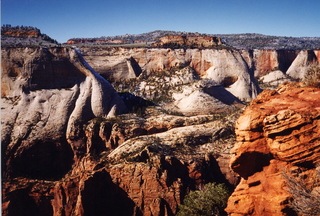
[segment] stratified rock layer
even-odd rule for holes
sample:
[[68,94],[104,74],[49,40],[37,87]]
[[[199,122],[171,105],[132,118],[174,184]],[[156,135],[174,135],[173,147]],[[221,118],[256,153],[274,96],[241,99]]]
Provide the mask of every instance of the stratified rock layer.
[[231,215],[294,215],[294,212],[287,205],[291,196],[285,188],[286,184],[283,173],[296,169],[309,170],[305,177],[308,178],[315,170],[315,166],[320,160],[320,89],[309,87],[301,87],[302,83],[283,85],[276,90],[266,90],[259,95],[245,111],[237,121],[236,126],[237,143],[231,152],[235,153],[231,159],[231,168],[241,176],[241,181],[229,199],[226,211]]

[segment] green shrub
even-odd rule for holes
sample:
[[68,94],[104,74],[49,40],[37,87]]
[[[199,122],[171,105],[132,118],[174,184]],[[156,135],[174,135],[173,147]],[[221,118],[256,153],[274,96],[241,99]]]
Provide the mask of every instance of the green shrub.
[[210,183],[207,183],[202,190],[197,190],[189,193],[183,200],[183,204],[179,205],[179,211],[176,216],[210,216],[227,215],[224,211],[227,204],[228,197],[230,196],[230,192],[224,184]]

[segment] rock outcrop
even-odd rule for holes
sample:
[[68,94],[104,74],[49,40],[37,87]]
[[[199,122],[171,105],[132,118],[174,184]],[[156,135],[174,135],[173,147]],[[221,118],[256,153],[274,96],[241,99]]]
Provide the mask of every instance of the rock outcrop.
[[159,71],[169,69],[175,67],[182,67],[189,66],[202,78],[209,78],[222,85],[239,99],[244,100],[250,100],[256,97],[259,90],[254,78],[260,78],[269,74],[273,73],[268,79],[275,75],[274,71],[280,71],[284,74],[280,80],[278,74],[267,84],[272,86],[284,82],[288,79],[302,79],[309,64],[320,62],[319,54],[319,50],[260,50],[256,49],[252,50],[246,50],[220,49],[216,48],[212,49],[191,49],[137,48],[128,49],[126,48],[87,48],[83,47],[81,50],[87,62],[101,75],[111,82],[133,78],[144,72],[148,74],[154,71]]
[[304,179],[310,178],[310,182],[314,173],[316,165],[320,160],[320,136],[319,132],[320,122],[319,118],[320,114],[320,91],[318,88],[306,87],[302,87],[302,82],[297,84],[289,84],[280,86],[277,90],[266,90],[259,95],[244,112],[237,121],[236,126],[237,141],[232,151],[234,155],[231,159],[231,168],[241,176],[241,181],[229,199],[226,211],[231,215],[296,215],[288,206],[291,196],[286,189],[285,173],[289,174],[298,169],[303,170]]
[[51,38],[47,35],[41,33],[40,29],[34,28],[36,27],[18,26],[14,27],[10,25],[3,25],[1,28],[1,47],[18,47],[39,46],[56,46],[58,45],[57,41]]
[[[285,74],[281,71],[280,70],[276,70],[271,72],[259,78],[259,82],[262,83],[267,86],[268,89],[275,88],[276,88],[281,84],[286,82],[290,82],[291,81],[290,77]],[[261,86],[262,88],[262,85]]]
[[256,49],[252,51],[252,62],[251,64],[253,68],[255,77],[259,77],[263,76],[267,74],[271,71],[279,70],[285,73],[288,69],[294,60],[297,56],[299,51],[295,50],[260,50]]
[[[57,179],[36,179],[32,176],[9,179],[3,179],[3,215],[10,215],[15,213],[22,214],[18,207],[24,207],[24,214],[41,215],[53,215],[57,216],[70,215],[175,215],[178,207],[187,191],[201,187],[205,183],[213,181],[226,183],[230,187],[238,183],[238,178],[228,167],[229,151],[233,142],[233,122],[237,115],[228,117],[217,121],[215,116],[209,115],[205,116],[185,117],[162,115],[147,118],[145,123],[141,118],[114,121],[112,118],[108,120],[94,119],[83,126],[83,132],[79,133],[78,140],[72,140],[72,143],[85,146],[77,149],[78,153],[82,150],[83,156],[73,164],[68,173]],[[35,157],[43,152],[31,152]],[[107,143],[112,143],[109,150],[105,147]]]

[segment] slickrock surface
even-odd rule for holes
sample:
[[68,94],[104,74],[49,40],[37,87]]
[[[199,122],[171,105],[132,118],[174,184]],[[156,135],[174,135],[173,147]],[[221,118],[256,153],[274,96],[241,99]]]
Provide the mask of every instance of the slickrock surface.
[[304,173],[306,178],[312,176],[315,171],[315,166],[320,160],[320,88],[304,87],[302,83],[281,85],[277,90],[267,90],[261,93],[251,104],[240,117],[237,121],[236,126],[237,141],[234,148],[232,149],[233,155],[231,159],[231,168],[241,176],[241,181],[229,199],[226,210],[231,216],[250,215],[295,215],[287,204],[291,196],[285,189],[286,185],[283,173],[300,168]]

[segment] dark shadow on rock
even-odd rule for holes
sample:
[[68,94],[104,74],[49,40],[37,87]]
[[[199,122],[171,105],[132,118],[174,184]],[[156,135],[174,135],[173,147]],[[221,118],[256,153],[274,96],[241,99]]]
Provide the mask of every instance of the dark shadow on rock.
[[277,50],[277,57],[279,64],[279,70],[280,70],[285,73],[291,65],[294,60],[297,56],[298,55],[298,51],[296,50]]
[[62,178],[71,168],[73,163],[73,154],[72,150],[70,146],[65,139],[60,142],[58,141],[47,141],[38,141],[34,143],[30,144],[30,147],[25,149],[24,151],[12,158],[9,162],[11,168],[7,171],[10,172],[12,177],[25,177],[34,179],[49,180],[58,180]]
[[[210,159],[208,163],[206,164],[205,171],[203,177],[205,179],[208,181],[213,182],[221,183],[225,184],[227,188],[231,191],[233,191],[238,183],[238,182],[235,184],[230,183],[226,178],[226,177],[222,172],[218,162],[217,159],[210,155]],[[231,168],[230,171],[231,173]]]
[[136,77],[138,77],[142,72],[142,70],[140,66],[133,57],[129,58],[128,61],[129,61],[132,68],[134,72]]
[[139,113],[144,112],[146,108],[146,107],[150,106],[154,106],[156,105],[152,102],[144,99],[138,96],[136,96],[128,92],[123,92],[125,93],[119,93],[120,96],[124,102],[126,106],[129,110],[130,112]]
[[270,164],[270,160],[274,157],[270,154],[264,154],[260,152],[244,152],[237,160],[237,161],[232,164],[232,169],[245,179],[257,172],[263,171],[263,167],[267,166]]
[[[135,209],[135,203],[130,199],[125,191],[115,184],[113,183],[109,173],[105,171],[101,171],[96,173],[90,178],[85,182],[84,190],[81,192],[83,209],[84,209],[84,216],[114,216],[116,215],[121,216],[128,216],[133,215]],[[142,215],[142,213],[138,211],[138,215]]]
[[208,94],[213,97],[219,100],[225,104],[230,105],[239,103],[242,104],[242,102],[236,97],[225,89],[220,85],[215,86],[206,87],[202,90],[207,94]]
[[62,57],[58,58],[48,51],[44,51],[41,58],[37,62],[35,59],[30,66],[30,82],[27,84],[30,86],[25,86],[25,91],[32,90],[32,91],[36,90],[45,89],[65,89],[72,88],[75,84],[79,84],[85,80],[86,76],[76,67],[71,63],[69,59]]
[[169,204],[166,200],[162,199],[161,198],[160,205],[160,210],[159,215],[162,216],[173,216],[175,215],[172,211]]
[[13,191],[6,195],[10,201],[9,205],[7,210],[8,212],[7,216],[52,216],[53,214],[53,209],[50,201],[50,197],[40,197],[40,199],[36,202],[34,198],[28,194],[28,190],[26,189],[21,189]]

